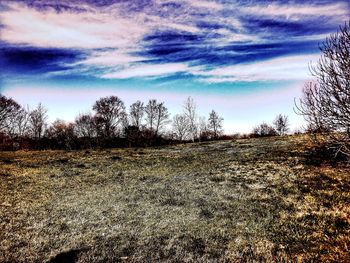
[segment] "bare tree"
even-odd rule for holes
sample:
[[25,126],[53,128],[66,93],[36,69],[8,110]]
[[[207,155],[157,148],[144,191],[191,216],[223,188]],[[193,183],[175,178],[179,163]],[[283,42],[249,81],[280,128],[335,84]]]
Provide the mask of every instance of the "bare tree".
[[173,126],[173,131],[175,134],[177,139],[181,141],[185,139],[188,136],[190,124],[189,125],[188,118],[183,114],[177,114],[173,117],[172,128]]
[[277,133],[281,136],[285,135],[289,130],[289,125],[288,116],[280,114],[278,115],[277,115],[273,123],[274,125],[274,127]]
[[219,116],[217,112],[213,110],[212,110],[209,115],[208,122],[208,128],[211,132],[213,134],[213,138],[215,139],[219,138],[218,137],[222,132],[222,124],[223,118]]
[[32,135],[35,140],[40,140],[42,137],[44,133],[47,126],[47,109],[40,103],[39,103],[36,108],[31,111],[29,115],[29,128]]
[[197,138],[198,134],[198,126],[196,109],[196,105],[193,99],[194,98],[188,97],[183,106],[184,112],[185,115],[189,124],[189,131],[192,141],[193,141]]
[[164,106],[164,102],[158,103],[156,99],[150,99],[148,103],[145,108],[146,118],[148,128],[157,136],[158,134],[164,126],[166,124],[169,122],[169,117],[170,115],[167,108]]
[[208,124],[206,118],[204,116],[200,116],[202,117],[199,117],[198,124],[198,130],[199,136],[201,139],[202,135],[203,135],[207,133],[208,129]]
[[128,114],[124,111],[121,115],[121,131],[124,136],[125,136],[125,130],[129,127],[129,123]]
[[121,126],[124,116],[125,112],[125,108],[124,104],[122,100],[116,96],[111,96],[102,98],[98,99],[93,106],[93,109],[96,113],[96,120],[98,120],[100,135],[104,137],[109,138],[116,135],[119,128],[121,131]]
[[169,117],[170,115],[167,108],[164,106],[164,102],[162,102],[157,104],[156,118],[155,129],[155,134],[158,135],[158,134],[164,127],[168,122],[169,124]]
[[76,137],[74,130],[74,124],[72,123],[66,123],[65,121],[57,119],[57,120],[52,123],[45,133],[48,138],[54,140],[59,148],[70,149],[73,147],[74,141]]
[[22,107],[20,111],[19,111],[15,121],[15,126],[16,133],[18,137],[23,137],[28,135],[29,133],[29,129],[30,111],[29,106],[25,106],[27,107]]
[[147,125],[150,130],[154,130],[155,128],[155,124],[157,116],[157,106],[158,104],[156,100],[154,99],[150,99],[148,103],[145,108],[146,117]]
[[9,122],[9,118],[10,119],[14,118],[17,114],[21,107],[17,102],[12,99],[0,94],[0,131],[7,127],[8,127]]
[[82,137],[91,138],[96,136],[97,134],[96,130],[96,126],[94,118],[91,114],[80,114],[75,120],[75,131],[78,137]]
[[23,137],[27,135],[29,135],[29,127],[30,111],[28,105],[26,108],[22,107],[15,112],[17,113],[11,116],[11,117],[7,119],[8,124],[6,126],[6,133],[13,139]]
[[143,117],[145,112],[145,108],[143,102],[139,101],[136,101],[136,102],[131,105],[130,104],[129,114],[131,122],[131,125],[135,126],[139,128],[141,127]]
[[303,116],[313,130],[320,131],[322,138],[326,139],[333,148],[335,146],[336,154],[342,153],[350,157],[350,20],[336,33],[327,38],[320,48],[323,53],[316,66],[311,66],[310,70],[313,76],[316,77],[316,82],[311,82],[306,84],[303,90],[303,97],[296,101],[296,111]]

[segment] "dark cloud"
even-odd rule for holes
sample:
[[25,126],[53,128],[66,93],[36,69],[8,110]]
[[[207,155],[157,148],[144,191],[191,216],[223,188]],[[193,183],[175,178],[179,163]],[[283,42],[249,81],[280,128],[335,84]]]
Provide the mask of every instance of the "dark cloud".
[[162,63],[171,62],[186,62],[194,65],[215,66],[235,64],[257,61],[287,55],[314,53],[318,51],[318,41],[295,41],[286,39],[282,41],[276,42],[265,41],[264,43],[244,42],[234,42],[223,45],[221,41],[215,42],[215,38],[208,39],[207,37],[201,34],[181,34],[177,32],[165,31],[167,32],[157,32],[144,38],[145,44],[141,52],[138,52],[137,54]]
[[338,25],[330,24],[324,22],[324,18],[307,18],[302,21],[290,21],[286,19],[281,19],[277,18],[273,19],[269,18],[258,18],[255,16],[245,17],[245,18],[241,20],[244,26],[249,32],[257,34],[262,33],[267,37],[282,38],[288,37],[303,36],[309,36],[328,33],[334,31]]
[[3,44],[0,48],[1,57],[0,66],[3,73],[30,74],[41,74],[50,72],[61,71],[72,69],[71,64],[80,60],[86,57],[86,53],[81,51],[64,49],[42,48],[22,46],[7,46]]

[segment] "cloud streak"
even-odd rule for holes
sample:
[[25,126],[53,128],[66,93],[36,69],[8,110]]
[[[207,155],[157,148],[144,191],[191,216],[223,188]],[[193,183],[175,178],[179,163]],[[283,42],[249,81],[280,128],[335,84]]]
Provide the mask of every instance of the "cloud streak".
[[181,72],[186,72],[190,69],[189,68],[186,64],[176,63],[170,63],[166,64],[160,64],[140,65],[134,66],[115,72],[106,74],[101,77],[106,78],[110,78],[123,79],[139,77],[149,77],[160,76],[178,73]]
[[42,11],[30,8],[20,4],[11,4],[9,9],[0,13],[0,18],[4,25],[2,32],[2,40],[8,43],[15,44],[24,44],[39,47],[64,48],[86,48],[90,49],[94,48],[119,47],[129,47],[136,44],[147,31],[146,27],[132,20],[120,17],[112,16],[114,15],[106,12],[96,12],[96,10],[89,10],[83,13],[78,13],[70,11],[66,12],[58,12],[52,9]]
[[204,72],[197,72],[204,76],[209,76],[203,81],[212,82],[224,82],[247,81],[273,81],[284,80],[288,81],[293,80],[298,81],[310,78],[310,74],[308,72],[308,63],[311,61],[318,61],[318,55],[304,55],[300,56],[292,56],[277,58],[260,62],[247,64],[224,67]]
[[341,21],[349,17],[349,5],[344,2],[339,2],[337,3],[332,3],[320,5],[300,4],[293,5],[287,4],[275,4],[259,5],[251,6],[243,8],[244,12],[257,15],[274,17],[278,16],[282,16],[288,19],[295,20],[299,20],[305,18],[305,16],[317,17],[320,16],[330,17]]

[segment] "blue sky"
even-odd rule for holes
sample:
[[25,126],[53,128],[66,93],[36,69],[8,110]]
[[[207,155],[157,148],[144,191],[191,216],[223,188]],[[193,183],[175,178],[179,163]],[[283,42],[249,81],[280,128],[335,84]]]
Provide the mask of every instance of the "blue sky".
[[289,114],[293,128],[302,126],[302,119],[293,113],[293,99],[299,95],[305,81],[311,79],[308,69],[309,62],[316,62],[320,55],[318,45],[330,34],[335,32],[350,16],[350,5],[348,1],[325,0],[305,1],[234,1],[185,0],[171,1],[163,0],[114,1],[110,0],[60,1],[29,0],[25,1],[5,1],[0,3],[0,42],[1,92],[16,99],[21,103],[34,105],[40,101],[49,109],[50,120],[61,118],[71,121],[80,112],[89,111],[94,101],[101,96],[116,95],[122,98],[127,105],[139,99],[145,101],[153,97],[166,102],[173,115],[181,111],[181,106],[186,97],[191,96],[195,99],[200,114],[206,116],[211,109],[217,110],[225,119],[224,126],[227,133],[251,131],[252,126],[262,121],[271,122],[277,113]]

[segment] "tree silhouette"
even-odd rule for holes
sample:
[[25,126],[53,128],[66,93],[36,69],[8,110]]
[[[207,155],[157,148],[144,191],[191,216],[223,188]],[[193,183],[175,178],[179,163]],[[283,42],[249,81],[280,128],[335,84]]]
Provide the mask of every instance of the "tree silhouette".
[[196,105],[193,99],[194,98],[188,97],[184,104],[183,109],[184,107],[184,113],[187,119],[187,120],[189,127],[188,126],[189,133],[191,137],[192,141],[194,141],[198,135],[198,123],[197,118]]
[[136,101],[136,102],[130,105],[129,113],[131,124],[132,125],[137,127],[140,128],[142,124],[142,120],[145,112],[145,108],[143,102],[139,101]]
[[213,110],[212,110],[209,115],[208,122],[208,128],[211,132],[213,134],[213,138],[215,139],[219,138],[218,137],[222,132],[222,124],[223,118],[219,116],[217,112]]
[[29,115],[29,128],[32,135],[35,140],[40,140],[44,134],[45,130],[47,126],[47,117],[48,119],[47,113],[47,109],[40,103],[39,103],[36,108],[31,111]]
[[274,125],[274,127],[277,133],[281,136],[285,135],[289,130],[289,125],[288,116],[280,114],[278,115],[277,115],[273,123]]
[[186,115],[182,114],[177,114],[173,117],[172,128],[177,140],[183,141],[187,136],[190,130],[190,124]]
[[20,105],[17,102],[10,98],[5,97],[4,95],[0,94],[0,131],[7,127],[9,127],[8,126],[10,122],[9,120],[15,117],[20,109],[21,109]]
[[122,122],[125,115],[125,108],[124,104],[122,100],[116,96],[111,96],[102,98],[98,99],[93,106],[93,109],[96,113],[96,119],[98,130],[100,134],[99,135],[106,138],[110,138],[116,135],[118,128],[121,128]]

